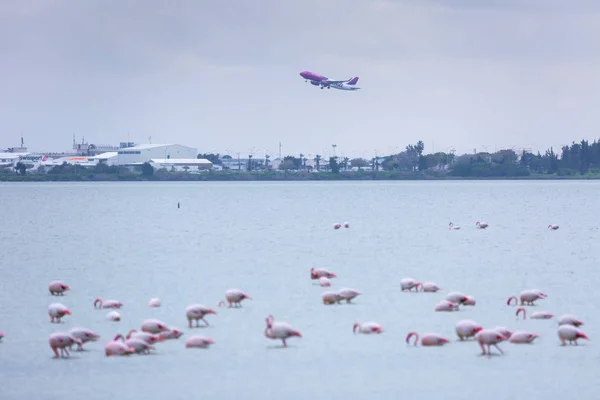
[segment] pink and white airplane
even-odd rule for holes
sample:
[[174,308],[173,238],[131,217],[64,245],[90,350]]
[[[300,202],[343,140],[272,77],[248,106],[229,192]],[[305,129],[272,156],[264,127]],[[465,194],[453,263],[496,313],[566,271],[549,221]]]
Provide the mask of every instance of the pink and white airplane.
[[329,90],[332,84],[342,84],[347,83],[353,86],[358,81],[357,77],[351,79],[345,80],[331,80],[324,76],[308,71],[304,71],[299,73],[306,81],[310,81],[312,85],[320,86],[322,90],[326,86]]

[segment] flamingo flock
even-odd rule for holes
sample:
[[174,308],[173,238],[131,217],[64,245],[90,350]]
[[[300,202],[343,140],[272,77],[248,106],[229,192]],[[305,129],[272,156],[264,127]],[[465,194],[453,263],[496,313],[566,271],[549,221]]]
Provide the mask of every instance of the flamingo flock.
[[[118,332],[112,340],[105,344],[105,356],[126,356],[134,354],[147,354],[156,350],[156,346],[165,341],[178,339],[185,333],[157,319],[151,318],[143,321],[139,330],[132,328],[124,335]],[[482,350],[481,355],[490,355],[492,346],[503,354],[499,344],[505,342],[516,344],[532,344],[539,338],[539,334],[522,330],[511,331],[504,327],[485,328],[476,322],[468,319],[462,319],[455,325],[454,330],[459,342],[473,340]],[[53,332],[49,338],[49,345],[56,359],[70,357],[70,351],[75,344],[78,351],[82,351],[85,344],[100,341],[100,335],[90,329],[78,327],[65,332]],[[525,307],[535,306],[535,302],[545,300],[549,295],[537,289],[526,289],[519,294],[508,297],[506,306],[518,306],[515,314],[517,318],[522,314],[523,319],[538,320],[547,320],[555,318],[554,314],[543,311],[528,313]],[[557,335],[562,346],[568,344],[577,345],[580,339],[591,340],[580,328],[584,324],[582,320],[572,315],[568,314],[557,318]],[[292,338],[302,338],[302,334],[289,323],[275,320],[274,315],[268,315],[265,319],[266,324],[264,332],[265,338],[272,340],[281,340],[283,348],[287,347],[287,341]],[[451,291],[432,308],[434,312],[458,312],[462,307],[476,306],[476,298],[457,291]],[[200,327],[200,320],[206,326],[211,325],[205,318],[211,315],[217,316],[216,310],[202,304],[191,304],[184,310],[189,328]],[[407,344],[426,346],[443,346],[451,343],[450,339],[436,333],[418,333],[411,330],[404,339]],[[437,293],[443,291],[442,287],[432,281],[422,282],[410,277],[400,279],[400,292],[413,293]],[[320,296],[324,305],[349,304],[361,294],[357,289],[343,288],[336,291],[326,291]],[[122,302],[115,300],[104,300],[98,297],[92,302],[95,310],[110,309],[105,318],[110,321],[117,322],[121,320],[118,310],[124,306]],[[243,300],[253,300],[248,294],[239,289],[230,289],[225,292],[225,299],[218,302],[217,307],[241,308]],[[49,323],[61,324],[63,318],[72,317],[71,311],[62,303],[53,303],[48,306]],[[331,287],[331,280],[338,277],[335,273],[323,268],[311,267],[310,272],[310,280],[316,280],[321,287]],[[356,322],[352,325],[354,334],[377,335],[384,333],[384,328],[376,322]],[[215,340],[199,335],[194,335],[185,340],[185,348],[194,348],[205,349],[215,344]],[[72,290],[70,286],[59,280],[49,282],[48,289],[52,296],[65,296],[67,292]],[[161,300],[153,297],[147,305],[152,308],[161,307]],[[476,229],[486,229],[489,225],[477,220]],[[461,229],[450,222],[449,230]],[[559,226],[550,224],[549,229],[556,230]],[[0,332],[0,342],[5,337],[5,333]],[[334,228],[338,230],[343,224],[335,224]],[[349,223],[345,222],[342,226],[349,228]]]

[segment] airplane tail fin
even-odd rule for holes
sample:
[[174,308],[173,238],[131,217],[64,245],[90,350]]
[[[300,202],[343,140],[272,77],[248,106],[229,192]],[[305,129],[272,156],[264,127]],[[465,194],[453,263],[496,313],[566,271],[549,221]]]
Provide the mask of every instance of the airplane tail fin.
[[346,83],[349,85],[354,85],[358,82],[359,78],[360,77],[355,77],[348,82]]

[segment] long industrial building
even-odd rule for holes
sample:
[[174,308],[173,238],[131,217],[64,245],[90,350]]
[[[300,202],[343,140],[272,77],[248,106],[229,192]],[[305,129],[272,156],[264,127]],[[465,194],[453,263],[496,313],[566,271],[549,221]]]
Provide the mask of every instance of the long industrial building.
[[197,149],[181,145],[173,144],[139,144],[132,147],[120,148],[117,153],[117,165],[131,165],[140,164],[155,159],[189,159],[197,157]]

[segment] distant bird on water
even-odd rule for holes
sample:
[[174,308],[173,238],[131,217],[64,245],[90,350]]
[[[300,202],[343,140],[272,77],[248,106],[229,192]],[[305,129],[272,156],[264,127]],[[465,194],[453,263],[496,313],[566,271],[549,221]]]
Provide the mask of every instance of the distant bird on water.
[[180,205],[179,201],[177,205],[178,209],[180,209]]

